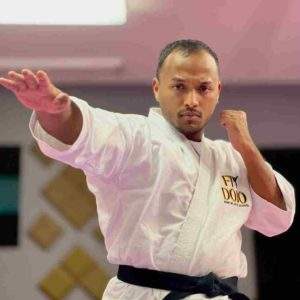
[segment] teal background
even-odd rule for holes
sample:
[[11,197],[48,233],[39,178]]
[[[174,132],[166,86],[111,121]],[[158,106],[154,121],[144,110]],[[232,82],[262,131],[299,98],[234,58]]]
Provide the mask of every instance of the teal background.
[[19,183],[18,176],[16,175],[1,175],[0,173],[0,215],[13,215],[17,214],[18,210],[18,203]]

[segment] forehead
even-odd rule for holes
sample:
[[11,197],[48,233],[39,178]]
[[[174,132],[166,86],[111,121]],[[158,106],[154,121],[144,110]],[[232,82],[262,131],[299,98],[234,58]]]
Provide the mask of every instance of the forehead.
[[218,68],[216,63],[214,59],[210,54],[205,51],[201,51],[188,55],[188,56],[178,51],[174,51],[167,57],[161,69],[160,76],[169,79],[175,77],[180,77],[188,79],[208,80],[209,79],[213,80],[218,78]]

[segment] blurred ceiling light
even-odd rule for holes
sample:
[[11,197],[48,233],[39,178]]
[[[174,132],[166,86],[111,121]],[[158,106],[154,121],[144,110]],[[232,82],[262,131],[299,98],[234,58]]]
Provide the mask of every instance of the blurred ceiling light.
[[162,1],[152,0],[143,1],[139,0],[128,0],[127,5],[129,11],[132,12],[142,12],[155,11],[160,9],[163,4]]
[[4,5],[1,5],[0,16],[0,24],[29,25],[122,25],[126,23],[127,19],[127,13],[126,0],[89,0],[79,1],[63,0],[65,1],[57,0],[40,1],[34,0],[9,0],[11,1],[6,1]]

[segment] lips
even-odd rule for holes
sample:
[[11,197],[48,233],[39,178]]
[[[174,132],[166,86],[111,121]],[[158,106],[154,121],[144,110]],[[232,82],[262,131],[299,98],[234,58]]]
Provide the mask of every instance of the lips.
[[181,116],[192,117],[200,117],[201,119],[202,115],[200,112],[194,111],[186,111],[180,114]]

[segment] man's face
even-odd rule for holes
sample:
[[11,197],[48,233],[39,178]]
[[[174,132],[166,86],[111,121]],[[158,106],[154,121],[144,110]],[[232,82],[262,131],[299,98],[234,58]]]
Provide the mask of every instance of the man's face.
[[164,117],[176,128],[188,138],[192,140],[199,140],[201,137],[202,130],[212,115],[216,106],[220,94],[221,86],[219,79],[218,70],[216,63],[213,57],[205,51],[200,51],[185,57],[181,52],[173,51],[166,59],[160,71],[159,80],[154,77],[152,85],[155,97],[159,103]]

